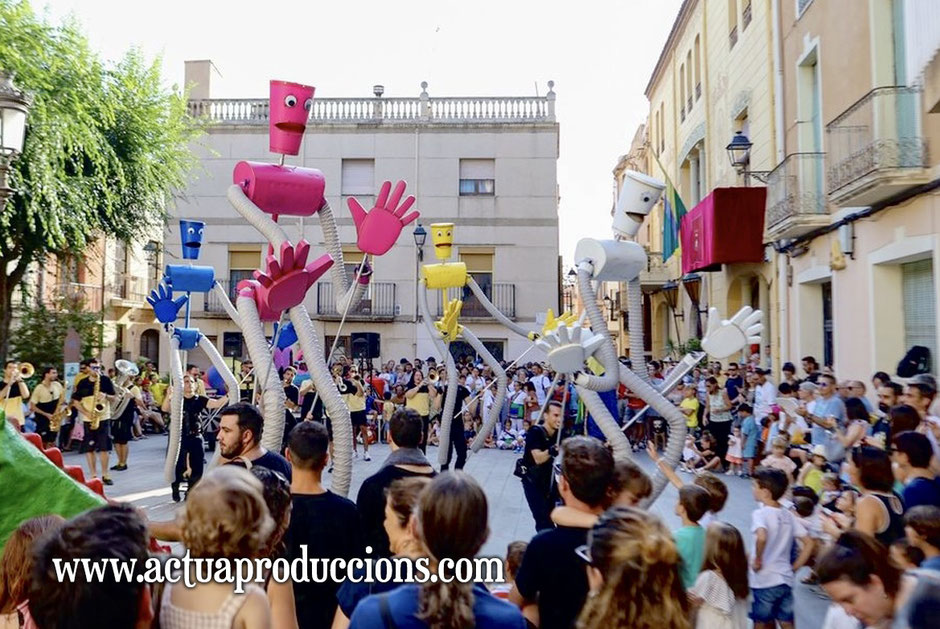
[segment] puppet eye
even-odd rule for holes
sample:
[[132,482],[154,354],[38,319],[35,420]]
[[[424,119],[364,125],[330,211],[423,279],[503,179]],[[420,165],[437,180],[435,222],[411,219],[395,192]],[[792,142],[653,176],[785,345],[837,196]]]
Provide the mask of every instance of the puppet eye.
[[305,102],[304,105],[304,109],[309,112],[312,108],[312,98],[308,98]]
[[297,98],[293,95],[287,95],[284,102],[287,107],[294,107],[297,103]]

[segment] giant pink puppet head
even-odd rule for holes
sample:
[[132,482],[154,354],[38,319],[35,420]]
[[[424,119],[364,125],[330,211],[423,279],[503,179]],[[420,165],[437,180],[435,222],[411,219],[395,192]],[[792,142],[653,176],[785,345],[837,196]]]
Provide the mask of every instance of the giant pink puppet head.
[[312,107],[315,87],[290,82],[273,80],[270,83],[269,122],[270,148],[271,152],[289,155],[298,155],[308,118]]

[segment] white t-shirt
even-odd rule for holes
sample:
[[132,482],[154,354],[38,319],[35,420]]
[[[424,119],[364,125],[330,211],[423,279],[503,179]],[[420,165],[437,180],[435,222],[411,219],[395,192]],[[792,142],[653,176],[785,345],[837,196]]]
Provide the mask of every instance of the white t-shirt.
[[760,385],[756,388],[754,402],[754,415],[757,421],[770,414],[777,395],[777,387],[768,380],[764,384]]
[[762,505],[753,512],[751,532],[755,533],[762,528],[766,530],[766,543],[762,558],[762,569],[757,573],[749,565],[749,583],[752,588],[768,588],[784,584],[792,586],[794,574],[792,569],[791,552],[795,538],[807,537],[807,531],[790,510]]
[[530,381],[534,385],[537,398],[540,406],[544,405],[547,392],[551,385],[551,381],[545,374],[542,374],[531,377]]
[[488,417],[490,410],[493,405],[495,401],[495,396],[491,389],[487,389],[484,393],[482,399],[483,409],[482,407],[483,418],[485,419]]

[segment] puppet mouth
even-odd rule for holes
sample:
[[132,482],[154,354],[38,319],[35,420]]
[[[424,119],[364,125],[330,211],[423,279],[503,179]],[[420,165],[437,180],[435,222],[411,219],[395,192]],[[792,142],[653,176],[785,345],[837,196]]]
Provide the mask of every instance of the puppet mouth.
[[275,127],[280,130],[293,133],[303,133],[305,130],[305,125],[300,123],[292,122],[280,122],[275,124]]
[[436,247],[450,247],[453,245],[450,243],[439,243],[434,246]]
[[191,248],[195,248],[197,249],[201,247],[201,242],[195,241],[191,242],[184,243],[184,246]]

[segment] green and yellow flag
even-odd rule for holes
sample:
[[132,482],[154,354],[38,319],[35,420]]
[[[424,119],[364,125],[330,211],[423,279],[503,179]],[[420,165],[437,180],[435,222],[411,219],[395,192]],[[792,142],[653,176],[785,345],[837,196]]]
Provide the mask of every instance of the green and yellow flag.
[[679,234],[681,219],[687,212],[687,210],[670,178],[654,152],[654,158],[662,172],[667,185],[664,195],[664,212],[662,258],[665,263],[681,246]]

